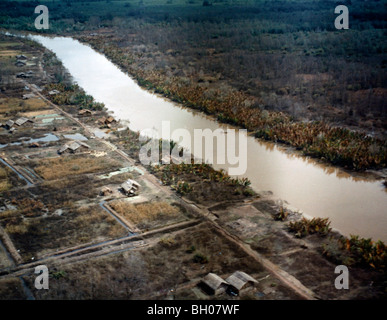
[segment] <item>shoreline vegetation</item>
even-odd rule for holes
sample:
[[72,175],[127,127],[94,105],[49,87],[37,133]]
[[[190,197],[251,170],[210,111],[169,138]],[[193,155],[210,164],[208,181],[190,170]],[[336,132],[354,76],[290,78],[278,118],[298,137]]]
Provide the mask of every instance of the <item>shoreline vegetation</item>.
[[[287,221],[291,213],[281,206],[273,217],[273,221],[281,221],[287,225],[288,232],[298,238],[303,238],[315,234],[320,238],[322,243],[321,254],[329,260],[349,266],[357,266],[374,269],[387,275],[387,247],[382,240],[374,241],[370,238],[362,238],[357,235],[344,236],[333,231],[328,218],[316,218],[308,219],[300,216],[296,221]],[[223,196],[233,194],[235,200],[257,196],[250,186],[251,182],[245,178],[241,179],[229,177],[223,170],[216,170],[207,164],[161,164],[147,167],[148,171],[160,180],[162,184],[168,186],[180,196],[201,205],[206,205],[206,197],[203,197],[204,184],[210,185],[211,190],[222,190],[223,198],[221,194],[216,200],[223,201],[229,200]],[[59,83],[51,83],[46,85],[43,92],[47,93],[52,90],[57,90],[61,93],[48,97],[52,102],[61,106],[75,107],[77,111],[86,108],[92,110],[104,110],[105,106],[101,103],[95,102],[93,97],[88,95],[77,84],[63,83],[60,79]],[[121,131],[114,132],[120,141],[122,141],[125,149],[134,159],[138,159],[139,144],[139,134],[127,128],[125,133]],[[160,151],[163,143],[174,143],[159,139]],[[124,146],[126,141],[128,145]]]
[[[360,270],[365,273],[360,277],[363,281],[378,275],[372,290],[379,290],[380,294],[385,294],[385,281],[387,260],[386,247],[384,243],[380,241],[376,242],[356,236],[345,237],[330,229],[330,222],[326,219],[303,219],[281,206],[273,215],[272,223],[286,227],[288,232],[296,234],[294,238],[302,238],[309,244],[305,247],[305,242],[302,250],[312,253],[310,257],[316,258],[314,254],[318,252],[329,261],[339,264],[343,263],[349,266],[354,273]],[[227,176],[224,172],[215,170],[207,165],[196,165],[183,164],[179,165],[164,165],[147,168],[166,185],[170,185],[180,196],[189,199],[199,205],[208,206],[204,200],[199,198],[195,192],[195,184],[205,192],[204,186],[214,186],[219,192],[223,194],[221,184],[234,189],[233,200],[239,201],[254,196],[249,189],[249,181],[245,179],[233,179]],[[89,109],[104,113],[104,105],[94,101],[93,97],[87,95],[79,86],[72,84],[60,61],[55,62],[55,68],[50,62],[55,61],[55,56],[50,55],[48,63],[52,68],[50,74],[64,75],[52,78],[44,85],[42,93],[50,100],[71,114],[76,115],[81,109]],[[124,135],[124,140],[121,135],[122,131],[115,131],[117,140],[111,141],[129,154],[132,159],[138,159],[136,155],[139,149],[138,134],[128,130],[129,134]],[[90,220],[101,216],[97,209],[91,206],[91,214],[86,210],[74,211],[75,221],[86,228],[90,225]],[[201,249],[192,249],[192,242],[189,250],[197,252],[193,258],[194,262],[202,267],[212,263],[213,257],[208,253],[202,254]],[[23,239],[33,231],[40,236],[38,227],[26,224],[25,229],[7,228],[9,232],[14,232],[13,237],[18,236],[18,232],[23,235],[18,239]],[[69,179],[70,184],[63,186],[55,180],[51,183],[57,187],[53,190],[59,196],[65,193],[56,191],[71,187],[71,189],[78,188],[83,184]],[[7,220],[13,221],[11,225],[20,222],[5,215],[11,213],[21,215],[29,212],[30,208],[21,208],[21,210],[2,213],[0,224]],[[59,269],[52,280],[54,286],[61,281],[67,282],[72,277],[67,278],[66,274]],[[162,238],[159,243],[169,250],[178,242],[172,238]],[[37,202],[30,203],[26,201],[25,207],[34,206],[33,213],[40,212],[43,203]],[[265,253],[265,247],[260,247],[264,244],[259,242],[251,246],[255,251]],[[59,90],[56,95],[46,95],[50,90]],[[82,120],[95,125],[95,119]],[[222,264],[226,258],[226,254],[223,250]],[[163,210],[162,218],[169,217]],[[281,241],[289,242],[289,238],[284,237]],[[83,192],[77,199],[82,200]],[[212,206],[210,211],[217,212]],[[112,229],[105,232],[116,232]],[[49,232],[45,232],[45,236],[49,236]],[[142,208],[135,206],[137,211]],[[50,200],[44,197],[44,202]],[[83,168],[78,167],[75,172]],[[75,174],[66,178],[75,177]],[[52,210],[57,208],[57,203]],[[145,213],[147,208],[143,208]],[[61,219],[59,215],[56,219]],[[171,218],[175,217],[172,213]],[[193,198],[189,198],[191,194]],[[59,225],[63,228],[63,224]]]
[[[275,1],[270,3],[258,1],[208,1],[207,5],[198,0],[187,1],[175,0],[161,4],[146,0],[137,3],[130,1],[68,1],[64,4],[57,1],[47,3],[50,9],[50,30],[41,30],[40,34],[70,36],[90,45],[135,79],[140,86],[185,106],[213,116],[219,121],[245,128],[257,138],[291,146],[307,156],[353,171],[378,170],[387,168],[387,145],[386,138],[387,118],[386,89],[387,44],[385,36],[385,9],[378,1],[347,0],[351,15],[351,29],[339,33],[333,25],[335,1]],[[11,1],[13,11],[0,16],[0,27],[10,29],[36,32],[32,21],[27,20],[34,2]]]
[[292,146],[301,151],[303,155],[319,159],[331,164],[348,169],[358,171],[369,169],[384,169],[387,165],[387,142],[364,133],[333,126],[321,121],[302,122],[294,120],[283,112],[276,112],[252,108],[248,102],[250,98],[241,92],[234,92],[221,100],[215,99],[207,99],[204,94],[204,90],[200,86],[192,87],[183,87],[175,85],[172,81],[167,84],[160,73],[156,75],[154,71],[134,70],[131,66],[135,58],[133,54],[128,59],[128,54],[114,44],[108,44],[104,38],[100,40],[86,37],[74,37],[89,45],[94,49],[103,54],[115,64],[119,66],[123,72],[127,72],[135,79],[138,85],[152,92],[160,94],[174,102],[179,103],[186,107],[194,109],[216,117],[218,121],[245,128],[257,138]]

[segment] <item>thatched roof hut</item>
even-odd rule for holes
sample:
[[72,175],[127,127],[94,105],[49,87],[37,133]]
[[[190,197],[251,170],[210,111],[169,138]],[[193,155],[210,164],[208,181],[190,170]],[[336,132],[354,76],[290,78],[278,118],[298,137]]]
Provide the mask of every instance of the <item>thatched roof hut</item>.
[[140,186],[136,181],[129,179],[127,181],[121,184],[121,188],[124,193],[128,196],[130,196],[135,195],[138,190],[139,190]]
[[244,272],[240,271],[236,271],[230,276],[226,279],[226,282],[230,285],[230,289],[236,293],[239,293],[239,291],[249,286],[252,286],[259,283],[256,280],[249,275]]
[[88,149],[90,148],[87,144],[80,141],[74,142],[76,141],[71,141],[73,142],[68,143],[61,147],[58,151],[59,154],[62,154],[66,152],[75,153],[75,152],[85,148]]
[[228,286],[227,282],[217,275],[213,273],[209,273],[204,279],[202,279],[199,285],[205,292],[211,295],[217,295],[222,293],[226,291],[228,287]]
[[79,111],[78,114],[79,115],[84,116],[88,116],[92,115],[92,111],[88,109],[83,109]]
[[33,120],[29,119],[25,117],[20,117],[22,118],[17,119],[15,122],[16,125],[21,126],[26,123],[29,122],[33,123]]
[[106,196],[112,194],[113,191],[110,188],[106,186],[104,186],[100,191],[100,195],[102,196]]
[[13,124],[14,126],[14,121],[12,120],[8,120],[7,122],[6,120],[5,127],[8,129],[12,128]]

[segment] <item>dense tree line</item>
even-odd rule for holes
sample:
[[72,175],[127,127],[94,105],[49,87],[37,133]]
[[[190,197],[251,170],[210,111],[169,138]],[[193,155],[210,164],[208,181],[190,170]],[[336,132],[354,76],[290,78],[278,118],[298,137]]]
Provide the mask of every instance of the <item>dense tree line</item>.
[[[217,114],[218,119],[251,128],[251,124],[262,122],[244,121],[252,114],[265,115],[264,111],[281,112],[298,121],[321,121],[362,131],[385,140],[387,125],[387,52],[387,1],[372,0],[368,1],[356,0],[331,1],[327,0],[269,1],[225,1],[209,1],[210,5],[204,5],[200,0],[144,1],[85,1],[46,2],[50,9],[50,32],[77,36],[105,53],[112,60],[134,76],[140,84],[175,100],[209,113]],[[17,29],[34,30],[30,10],[37,2],[13,2],[1,2],[0,26]],[[334,26],[334,8],[340,4],[348,5],[350,14],[350,30],[336,30]],[[267,128],[253,128],[263,137],[277,137],[288,128]],[[12,4],[5,9],[4,3]],[[103,35],[96,36],[103,29]]]

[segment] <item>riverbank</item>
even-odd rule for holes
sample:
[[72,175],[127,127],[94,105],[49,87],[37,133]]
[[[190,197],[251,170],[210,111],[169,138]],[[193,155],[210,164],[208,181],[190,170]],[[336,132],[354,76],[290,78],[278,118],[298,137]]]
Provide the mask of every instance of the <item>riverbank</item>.
[[[171,78],[166,74],[153,68],[144,67],[143,55],[132,51],[130,45],[125,49],[118,45],[121,38],[115,36],[113,32],[105,32],[101,34],[95,33],[91,36],[84,36],[74,35],[77,39],[90,45],[95,49],[106,56],[124,71],[129,73],[137,82],[142,87],[164,96],[187,107],[215,116],[218,121],[235,125],[245,128],[254,133],[255,137],[290,145],[301,151],[305,155],[320,159],[331,164],[354,170],[377,169],[385,169],[387,162],[387,148],[385,140],[374,138],[367,134],[332,125],[319,121],[310,121],[306,122],[296,121],[285,113],[266,110],[256,107],[253,97],[239,91],[232,90],[228,93],[222,93],[218,90],[210,89],[205,84],[192,84],[188,86],[184,85],[178,77]],[[213,92],[209,97],[209,91]]]
[[[245,177],[249,178],[255,190],[271,190],[277,197],[285,200],[309,215],[316,217],[329,217],[334,225],[347,235],[360,233],[364,237],[371,237],[384,240],[385,236],[385,218],[384,209],[387,204],[383,186],[380,181],[373,182],[366,179],[356,178],[336,168],[322,165],[304,157],[300,158],[295,156],[291,153],[284,153],[273,143],[265,143],[248,136],[247,170]],[[97,53],[92,49],[70,38],[49,38],[36,36],[36,39],[55,52],[69,69],[76,80],[87,92],[106,104],[109,110],[113,112],[122,121],[130,119],[130,127],[134,130],[146,130],[153,128],[160,130],[160,124],[164,121],[169,121],[171,132],[181,128],[181,122],[193,134],[195,129],[209,130],[216,130],[221,125],[206,117],[163,99],[142,89],[129,77],[103,56]],[[70,47],[73,54],[69,56],[64,48],[65,43],[66,49]],[[227,170],[228,166],[218,166],[214,163],[215,168]],[[217,149],[215,153],[226,152],[216,144]],[[79,59],[82,59],[82,68],[79,67]],[[367,215],[364,207],[367,203]],[[297,188],[292,187],[296,182]],[[141,110],[147,110],[146,114]],[[99,64],[99,68],[94,67]],[[109,82],[104,81],[108,78]]]
[[[214,298],[199,292],[196,286],[208,272],[213,272],[225,278],[239,269],[259,280],[257,287],[243,291],[238,298],[245,299],[296,299],[300,298],[343,299],[379,299],[385,294],[382,274],[373,270],[353,253],[360,247],[353,244],[354,252],[339,246],[341,237],[337,232],[316,232],[316,228],[298,239],[290,234],[288,224],[301,219],[300,215],[285,208],[263,194],[256,197],[241,190],[234,194],[227,191],[227,200],[207,198],[203,201],[198,193],[193,191],[192,198],[181,192],[179,197],[168,186],[160,186],[159,181],[135,161],[138,144],[136,133],[119,131],[119,122],[106,127],[106,123],[96,125],[96,121],[108,115],[105,110],[94,110],[89,114],[80,114],[81,104],[57,106],[47,102],[58,98],[62,92],[50,96],[51,86],[39,92],[31,83],[44,87],[52,82],[52,63],[42,64],[48,75],[46,84],[37,82],[44,73],[39,73],[40,54],[19,45],[6,44],[7,49],[21,50],[20,54],[39,57],[35,64],[27,66],[36,72],[33,79],[20,79],[10,75],[13,90],[8,91],[8,84],[2,87],[2,99],[21,99],[23,90],[32,91],[37,97],[27,99],[13,114],[4,109],[3,122],[22,114],[35,117],[33,123],[10,134],[2,128],[3,141],[9,144],[20,136],[39,135],[51,132],[61,139],[30,148],[28,144],[4,147],[2,156],[12,160],[12,164],[32,180],[33,186],[12,185],[1,194],[7,210],[1,213],[1,224],[20,252],[23,262],[16,267],[2,269],[0,279],[5,287],[16,282],[20,272],[36,298],[76,299],[105,298],[107,288],[115,298],[148,299],[176,298],[207,299]],[[142,221],[135,226],[141,231],[137,237],[126,236],[127,230],[98,205],[104,198],[107,202],[117,198],[132,209],[141,210]],[[208,186],[222,195],[222,184],[231,182],[213,170],[215,181],[208,181],[208,176],[198,174],[193,170],[179,172],[165,164],[155,171],[173,173],[163,182],[181,179],[192,183],[193,189]],[[49,292],[34,292],[32,265],[47,263],[52,271]],[[66,140],[64,135],[83,135],[89,147],[79,153],[58,157],[57,152]],[[337,263],[346,263],[350,266],[351,282],[350,290],[344,294],[334,287],[334,268]],[[141,184],[140,195],[127,199],[117,189],[126,178],[134,179]],[[146,205],[156,205],[159,201],[173,207],[148,220]],[[101,197],[100,192],[106,185],[113,192]],[[104,132],[106,138],[98,138],[94,133],[98,129]],[[117,276],[117,269],[122,277],[111,278],[112,271]],[[75,96],[86,96],[79,88]],[[190,193],[190,188],[183,188],[179,191]],[[277,216],[285,209],[289,214]],[[90,278],[94,284],[93,289],[89,286]],[[8,64],[18,52],[13,52]],[[33,101],[36,106],[33,111],[30,106]],[[227,294],[222,299],[231,299]],[[6,199],[14,199],[10,204]],[[177,277],[176,270],[181,270]]]

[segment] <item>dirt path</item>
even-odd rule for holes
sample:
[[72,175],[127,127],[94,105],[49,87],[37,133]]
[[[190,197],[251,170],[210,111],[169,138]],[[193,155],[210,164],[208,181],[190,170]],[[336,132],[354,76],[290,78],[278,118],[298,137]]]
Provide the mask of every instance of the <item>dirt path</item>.
[[[202,208],[191,202],[177,197],[175,193],[169,187],[161,186],[156,177],[148,173],[146,169],[139,165],[137,166],[145,171],[144,178],[146,180],[164,193],[176,199],[185,206],[188,206],[197,213],[197,215],[204,218],[212,224],[225,238],[234,243],[242,250],[270,272],[275,277],[279,280],[286,286],[303,298],[309,300],[317,299],[316,294],[303,285],[300,281],[262,256],[248,245],[238,238],[229,233],[212,219],[212,214],[206,209]],[[183,229],[193,224],[192,220],[175,225],[169,226],[134,236],[105,242],[98,245],[92,245],[75,249],[46,257],[44,259],[20,266],[12,274],[21,274],[26,273],[28,269],[33,267],[41,263],[60,261],[64,259],[69,262],[74,262],[97,256],[113,253],[127,248],[135,239],[149,237],[153,236],[161,232],[170,232]],[[93,135],[88,127],[70,114],[66,112],[43,96],[38,90],[26,82],[24,82],[36,95],[40,97],[51,106],[83,128],[89,136]],[[136,162],[124,152],[111,143],[100,138],[95,137],[95,139],[102,142],[113,151],[114,151],[131,164]],[[128,239],[130,243],[125,243]]]

